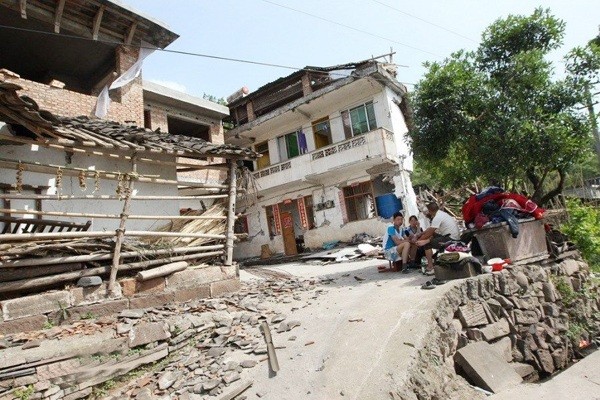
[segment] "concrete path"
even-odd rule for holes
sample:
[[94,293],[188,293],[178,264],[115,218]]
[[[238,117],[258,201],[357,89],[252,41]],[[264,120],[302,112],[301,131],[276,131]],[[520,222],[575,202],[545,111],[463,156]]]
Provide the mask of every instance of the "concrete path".
[[521,384],[506,391],[489,397],[490,400],[528,400],[532,399],[541,400],[562,400],[566,399],[589,400],[596,400],[600,399],[600,351],[595,352],[556,376],[550,380],[540,384]]
[[[309,293],[300,299],[288,304],[273,304],[274,310],[288,314],[288,320],[300,320],[302,325],[292,331],[280,334],[274,333],[274,345],[286,347],[276,350],[281,370],[275,375],[269,372],[266,364],[252,370],[254,385],[249,391],[249,398],[256,398],[252,392],[264,395],[261,399],[391,399],[389,392],[396,387],[400,387],[407,378],[407,369],[417,354],[416,348],[422,347],[431,321],[431,312],[436,303],[454,283],[448,283],[433,290],[423,290],[419,288],[429,278],[416,271],[409,274],[393,273],[378,273],[376,267],[388,263],[382,259],[324,265],[297,263],[266,267],[271,270],[303,277],[331,276],[338,278],[331,284],[322,287],[328,292],[317,297]],[[250,270],[240,272],[242,279],[257,279]]]

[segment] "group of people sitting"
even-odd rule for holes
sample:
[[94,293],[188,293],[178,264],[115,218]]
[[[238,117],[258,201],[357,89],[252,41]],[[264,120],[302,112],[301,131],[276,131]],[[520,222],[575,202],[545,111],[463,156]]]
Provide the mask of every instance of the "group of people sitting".
[[455,218],[440,209],[436,202],[427,204],[425,214],[429,221],[429,226],[422,230],[418,218],[414,215],[410,216],[408,226],[404,227],[404,215],[400,212],[396,212],[393,216],[392,224],[388,227],[383,241],[385,258],[391,262],[391,268],[380,267],[380,272],[396,272],[401,271],[405,273],[409,272],[409,268],[418,268],[423,255],[427,260],[427,266],[424,272],[427,275],[434,275],[433,250],[439,248],[442,243],[460,240],[460,229]]

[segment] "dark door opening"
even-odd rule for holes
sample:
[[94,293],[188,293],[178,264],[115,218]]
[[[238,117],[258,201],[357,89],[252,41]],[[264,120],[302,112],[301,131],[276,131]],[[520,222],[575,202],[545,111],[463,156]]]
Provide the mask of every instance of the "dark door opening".
[[181,135],[193,137],[202,139],[208,142],[210,142],[209,126],[169,116],[167,118],[168,130],[170,134]]

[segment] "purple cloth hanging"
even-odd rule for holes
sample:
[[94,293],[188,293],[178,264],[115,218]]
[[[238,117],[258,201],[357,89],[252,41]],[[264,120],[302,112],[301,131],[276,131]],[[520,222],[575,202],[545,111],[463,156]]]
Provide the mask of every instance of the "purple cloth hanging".
[[300,153],[303,154],[307,153],[308,151],[307,143],[305,134],[304,133],[301,129],[298,133],[298,138]]

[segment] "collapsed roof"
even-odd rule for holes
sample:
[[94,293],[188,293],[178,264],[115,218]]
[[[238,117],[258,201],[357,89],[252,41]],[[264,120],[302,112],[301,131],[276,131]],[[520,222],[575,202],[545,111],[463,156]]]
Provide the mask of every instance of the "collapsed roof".
[[[250,149],[226,144],[214,144],[198,138],[181,135],[173,135],[130,125],[125,125],[111,121],[90,118],[86,116],[71,118],[56,116],[46,110],[40,110],[34,100],[25,96],[20,97],[16,91],[22,89],[19,85],[0,81],[0,120],[12,126],[12,138],[19,137],[37,142],[41,145],[54,144],[65,146],[88,148],[92,147],[133,152],[162,153],[191,158],[204,158],[208,156],[217,156],[227,158],[254,159],[259,155]],[[0,139],[11,141],[11,136],[1,135]]]

